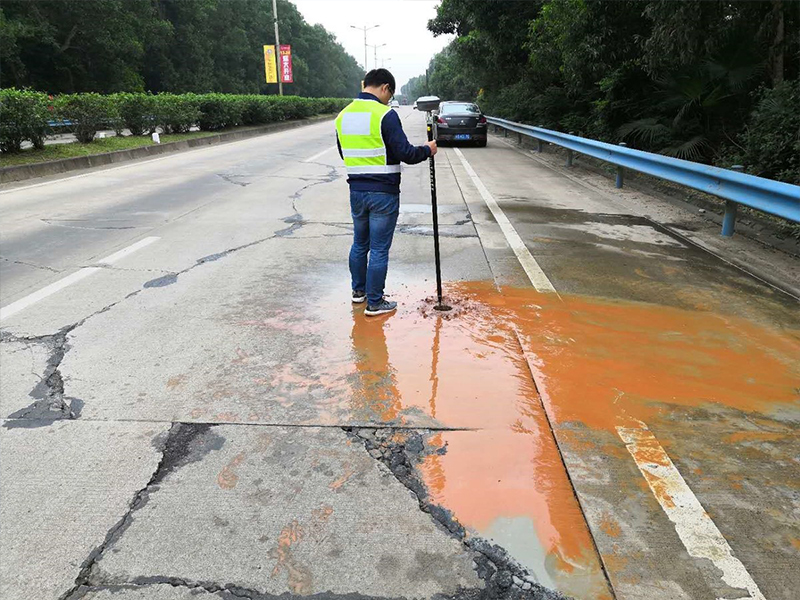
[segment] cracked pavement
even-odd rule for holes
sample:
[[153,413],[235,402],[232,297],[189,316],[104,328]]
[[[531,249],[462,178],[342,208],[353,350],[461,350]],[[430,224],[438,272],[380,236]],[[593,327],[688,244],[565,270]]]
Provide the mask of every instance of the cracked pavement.
[[[693,246],[658,222],[682,222],[656,204],[634,210],[623,200],[580,185],[539,166],[534,184],[521,176],[531,160],[495,142],[486,150],[464,149],[569,305],[567,310],[536,293],[451,148],[437,157],[444,280],[455,311],[441,318],[431,310],[433,272],[427,164],[405,168],[401,211],[391,259],[387,291],[402,304],[397,316],[368,320],[350,302],[346,258],[352,232],[344,173],[335,149],[306,162],[334,142],[330,122],[70,177],[30,189],[0,191],[0,217],[3,221],[0,302],[7,305],[86,266],[101,269],[3,321],[0,328],[0,598],[13,600],[258,599],[305,597],[328,600],[409,599],[718,598],[740,593],[720,583],[714,566],[688,555],[623,444],[585,405],[647,421],[769,598],[786,598],[798,575],[782,567],[797,558],[797,462],[790,449],[798,417],[787,382],[799,374],[789,357],[800,341],[794,302]],[[638,358],[591,329],[596,322],[620,329],[623,341],[651,322],[647,335],[664,343],[695,335],[693,350],[659,355],[660,364],[685,359],[675,370],[694,379],[721,358],[702,353],[719,340],[748,354],[754,367],[772,377],[767,385],[750,376],[753,396],[771,395],[769,406],[721,391],[709,403],[680,400],[683,391],[667,370],[629,381],[666,380],[675,395],[650,397],[613,379],[613,368],[591,370],[611,346],[622,356],[621,373]],[[112,266],[97,261],[147,236],[159,239]],[[403,124],[419,144],[425,135],[420,114],[409,112]],[[693,428],[714,432],[717,443],[705,444]],[[763,543],[748,544],[756,529],[767,533]],[[765,564],[777,565],[780,575],[764,576]],[[559,404],[560,395],[582,400]]]

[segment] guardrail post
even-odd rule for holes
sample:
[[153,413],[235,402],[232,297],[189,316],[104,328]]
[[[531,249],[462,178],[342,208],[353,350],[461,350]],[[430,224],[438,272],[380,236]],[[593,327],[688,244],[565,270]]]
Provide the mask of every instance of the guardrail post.
[[508,131],[505,127],[504,129],[504,137],[507,138],[508,136]]
[[518,133],[518,143],[521,147],[522,146],[523,138],[522,134],[520,133]]
[[[730,237],[734,234],[738,203],[731,200],[726,200],[721,235],[726,237]],[[740,165],[734,165],[730,169],[739,172],[744,172],[744,167]]]
[[[616,188],[622,188],[624,184],[624,168],[618,165],[616,173]],[[627,143],[621,142],[618,146],[627,147]]]
[[536,140],[537,146],[537,152],[540,153],[544,150],[543,149],[542,140],[537,138]]
[[733,235],[735,228],[735,223],[738,205],[736,202],[730,200],[726,200],[721,235],[726,237],[730,237]]
[[[573,165],[573,152],[571,149],[567,148],[566,161],[566,167],[572,167]],[[569,132],[569,135],[574,135],[574,132]]]

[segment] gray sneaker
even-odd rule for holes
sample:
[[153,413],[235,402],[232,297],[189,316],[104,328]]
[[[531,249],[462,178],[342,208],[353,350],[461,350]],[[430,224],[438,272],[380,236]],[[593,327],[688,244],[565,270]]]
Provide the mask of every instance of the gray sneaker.
[[367,308],[365,309],[364,314],[368,316],[375,316],[389,313],[395,311],[398,303],[389,301],[384,298],[376,305],[368,304]]
[[363,303],[366,299],[366,295],[364,291],[360,290],[353,290],[352,295],[352,303]]

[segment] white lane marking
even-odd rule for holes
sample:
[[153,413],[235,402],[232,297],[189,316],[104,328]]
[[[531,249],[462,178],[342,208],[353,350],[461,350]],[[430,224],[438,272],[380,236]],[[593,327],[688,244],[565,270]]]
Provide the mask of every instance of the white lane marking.
[[144,247],[145,247],[160,239],[159,237],[151,236],[152,237],[147,237],[98,261],[99,264],[113,264]]
[[722,582],[733,588],[747,590],[749,599],[765,600],[764,596],[744,566],[733,554],[732,549],[687,484],[661,445],[643,422],[640,427],[616,427],[617,431],[667,516],[674,525],[680,539],[691,556],[711,561],[722,573]]
[[523,241],[498,204],[466,159],[460,149],[455,148],[455,152],[500,227],[509,245],[514,252],[535,289],[540,292],[556,292],[555,288],[527,248]]
[[[69,275],[0,309],[0,321],[10,317],[26,308],[91,275],[103,269],[100,267],[85,267]],[[155,237],[147,237],[129,246],[98,261],[98,264],[112,264],[161,238]]]
[[313,162],[314,161],[335,148],[337,147],[335,146],[331,146],[320,152],[302,161],[305,163]]
[[4,307],[0,308],[0,321],[1,321],[54,294],[62,289],[87,277],[100,270],[100,267],[85,267],[23,298]]

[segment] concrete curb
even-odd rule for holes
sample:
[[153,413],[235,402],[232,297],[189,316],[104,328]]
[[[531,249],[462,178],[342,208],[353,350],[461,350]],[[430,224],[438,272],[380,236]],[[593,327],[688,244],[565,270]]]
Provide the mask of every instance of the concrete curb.
[[137,148],[25,165],[0,167],[0,184],[16,182],[84,169],[129,161],[183,151],[200,147],[230,142],[318,123],[333,119],[335,115],[323,115],[305,119],[282,122],[217,134],[205,137]]

